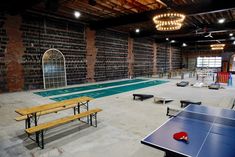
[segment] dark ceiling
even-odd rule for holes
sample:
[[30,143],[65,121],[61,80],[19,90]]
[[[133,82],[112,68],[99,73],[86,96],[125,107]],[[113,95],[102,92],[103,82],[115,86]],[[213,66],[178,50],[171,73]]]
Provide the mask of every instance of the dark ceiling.
[[[4,0],[0,2],[0,9],[11,14],[17,14],[27,10],[28,11],[33,11],[62,16],[71,19],[75,19],[73,15],[74,11],[81,11],[81,18],[75,20],[88,24],[93,30],[109,28],[128,33],[133,37],[152,37],[158,42],[166,42],[166,37],[170,40],[174,40],[179,43],[186,42],[193,45],[196,43],[203,45],[213,42],[221,42],[231,44],[235,39],[228,34],[233,32],[235,37],[235,0],[108,0],[42,0],[23,0],[19,1],[13,0],[4,1]],[[186,14],[186,18],[181,29],[177,31],[167,32],[157,31],[152,20],[153,16],[159,13],[165,12],[168,8]],[[225,23],[221,24],[218,24],[218,19],[225,18]],[[136,28],[140,29],[140,33],[135,33]],[[204,36],[209,35],[209,38]]]

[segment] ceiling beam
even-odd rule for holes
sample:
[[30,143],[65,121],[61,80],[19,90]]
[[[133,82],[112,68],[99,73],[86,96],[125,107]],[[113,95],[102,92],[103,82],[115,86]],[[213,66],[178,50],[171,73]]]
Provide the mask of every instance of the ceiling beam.
[[[229,35],[227,34],[220,34],[215,35],[212,35],[213,38],[209,37],[204,37],[204,35],[198,35],[182,37],[169,38],[169,43],[171,40],[175,40],[175,43],[180,43],[182,44],[183,42],[188,43],[196,43],[200,45],[200,44],[205,43],[210,43],[208,42],[213,43],[213,42],[215,43],[219,43],[219,42],[223,43],[224,42],[228,42],[232,43],[233,42],[235,38],[233,37],[229,37]],[[166,42],[166,41],[165,37],[163,40],[163,38],[161,39],[156,39],[154,40],[158,43],[162,43]]]
[[[191,26],[183,27],[179,30],[175,31],[158,31],[154,28],[151,28],[147,30],[143,30],[137,34],[138,33],[132,32],[130,32],[130,36],[133,38],[142,37],[146,37],[151,36],[157,39],[163,39],[163,41],[166,37],[170,38],[174,37],[175,38],[179,37],[192,36],[206,33],[202,30],[205,28],[207,28],[207,32],[215,33],[219,33],[227,31],[227,32],[234,31],[235,31],[235,21],[231,21],[233,22],[227,22],[223,24],[216,24],[198,25],[197,27]],[[198,30],[197,32],[196,34],[196,30]]]
[[130,0],[125,0],[124,3],[126,3],[131,6],[133,6],[140,9],[136,9],[139,10],[148,10],[150,9],[146,6],[142,4],[137,1],[133,0],[129,1]]
[[166,5],[166,7],[170,8],[174,8],[175,6],[175,2],[174,4],[173,0],[162,0],[160,1]]
[[[99,21],[91,21],[90,24],[91,29],[101,29],[113,27],[117,26],[130,24],[144,22],[151,20],[154,15],[167,11],[166,7],[165,9],[160,9],[142,12],[143,13],[138,13],[126,15],[114,18],[107,19]],[[204,14],[212,13],[229,10],[234,9],[235,9],[235,1],[230,1],[229,3],[221,1],[221,0],[209,0],[199,3],[195,3],[192,7],[192,4],[190,4],[183,6],[182,5],[178,6],[174,6],[174,8],[171,8],[176,11],[181,12],[189,16]]]
[[[195,52],[206,51],[211,50],[210,44],[212,43],[208,43],[204,45],[189,45],[186,47],[182,47],[180,45],[176,45],[174,46],[180,47],[182,48],[183,52],[190,52],[194,51]],[[219,51],[217,52],[221,51],[219,52],[228,51],[234,51],[235,45],[228,43],[224,43],[226,44],[224,48],[224,50],[213,50],[210,52],[214,52]]]
[[[5,12],[12,15],[16,15],[26,11],[26,10],[31,8],[33,6],[42,2],[39,0],[1,0],[0,3],[0,13],[3,12]],[[59,1],[55,0],[53,1],[56,3]]]

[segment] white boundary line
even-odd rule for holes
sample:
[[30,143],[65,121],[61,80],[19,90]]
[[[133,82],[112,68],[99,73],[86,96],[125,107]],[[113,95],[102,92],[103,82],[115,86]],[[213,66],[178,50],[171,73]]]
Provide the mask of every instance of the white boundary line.
[[197,157],[198,157],[199,153],[201,152],[202,148],[206,141],[207,137],[208,137],[213,126],[215,120],[214,120],[211,126],[211,127],[208,132],[199,150],[196,156]]

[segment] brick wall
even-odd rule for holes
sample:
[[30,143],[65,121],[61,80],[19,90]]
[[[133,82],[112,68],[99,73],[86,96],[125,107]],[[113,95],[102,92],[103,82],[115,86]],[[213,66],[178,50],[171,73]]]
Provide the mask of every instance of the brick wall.
[[3,14],[0,14],[0,93],[3,92],[4,92],[8,91],[6,78],[6,74],[5,57],[5,53],[7,42],[8,42],[8,38],[6,34],[6,30],[3,27],[5,23],[5,18]]
[[86,82],[86,47],[84,35],[84,27],[79,24],[75,24],[71,22],[49,18],[33,15],[23,15],[23,22],[21,28],[23,32],[23,41],[26,49],[24,57],[23,55],[24,60],[23,67],[24,65],[25,89],[34,89],[43,88],[42,62],[42,57],[45,51],[51,48],[55,48],[62,52],[65,57],[66,62],[67,82],[68,85],[77,84]]
[[[57,49],[63,53],[66,60],[67,82],[68,85],[77,84],[87,82],[101,81],[128,78],[129,75],[138,76],[142,76],[151,75],[163,68],[167,70],[169,69],[169,50],[163,45],[159,45],[148,39],[132,39],[126,34],[109,30],[104,30],[92,31],[87,28],[85,32],[85,26],[81,24],[56,18],[49,18],[49,17],[26,13],[20,17],[13,17],[17,19],[17,25],[14,29],[17,33],[14,35],[8,32],[7,34],[7,29],[10,30],[6,24],[7,19],[5,15],[0,15],[0,44],[0,92],[15,91],[20,90],[43,89],[42,57],[45,51],[51,48]],[[177,50],[171,54],[171,60],[176,63],[171,63],[172,67],[175,68],[181,63],[180,58],[181,53]],[[10,56],[6,57],[7,54],[15,57],[12,66],[7,65]],[[17,38],[17,46],[10,46],[7,50],[8,45],[15,45],[10,42],[15,40]],[[17,73],[11,72],[12,69],[17,70]],[[8,49],[14,47],[16,47],[9,52]],[[16,82],[19,77],[20,83]],[[12,41],[9,37],[14,38]]]
[[180,49],[175,47],[171,47],[171,54],[172,52],[171,59],[171,68],[172,70],[176,69],[180,69],[182,66],[182,54]]
[[6,73],[7,85],[8,89],[10,92],[19,91],[24,87],[24,78],[22,62],[22,57],[24,53],[24,48],[22,40],[22,32],[20,28],[22,22],[22,18],[19,16],[12,16],[8,15],[5,20],[4,27],[5,28],[8,39],[5,51],[5,57],[4,57],[6,69]]
[[133,47],[133,39],[129,37],[128,40],[128,57],[127,55],[128,59],[128,77],[130,78],[134,76],[133,69],[134,60]]
[[156,48],[157,50],[156,49],[157,55],[156,54],[157,65],[156,63],[157,67],[157,72],[165,72],[169,71],[169,49],[168,45],[162,44],[158,44]]
[[137,38],[138,39],[134,39],[133,45],[134,63],[133,68],[133,72],[135,77],[141,76],[152,75],[153,73],[153,41],[147,39],[143,39]]
[[97,50],[95,46],[95,32],[94,30],[90,30],[88,27],[86,30],[86,49],[87,53],[86,60],[87,58],[87,63],[86,67],[87,65],[86,71],[87,69],[87,75],[86,77],[88,82],[95,82],[95,78],[94,80],[95,74],[95,66],[96,62]]
[[105,30],[101,31],[97,31],[96,34],[95,44],[97,49],[97,54],[95,68],[95,80],[98,81],[111,80],[116,79],[127,78],[128,76],[128,65],[127,61],[128,51],[128,35],[117,32]]

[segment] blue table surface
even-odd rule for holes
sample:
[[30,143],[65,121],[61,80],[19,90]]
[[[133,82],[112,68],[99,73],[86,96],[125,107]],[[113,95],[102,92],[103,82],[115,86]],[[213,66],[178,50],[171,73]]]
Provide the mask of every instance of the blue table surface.
[[[235,157],[235,111],[231,110],[223,109],[215,107],[202,106],[198,105],[189,105],[183,110],[188,112],[185,117],[185,114],[179,115],[170,119],[156,130],[141,141],[143,143],[163,150],[167,150],[188,156],[197,157]],[[173,139],[173,134],[182,131],[187,132],[189,137],[189,142],[188,144],[181,141],[177,141]],[[193,116],[186,116],[191,115],[195,113],[200,113],[197,119]],[[203,118],[205,114],[210,118]]]

